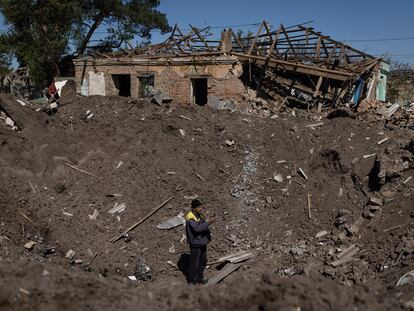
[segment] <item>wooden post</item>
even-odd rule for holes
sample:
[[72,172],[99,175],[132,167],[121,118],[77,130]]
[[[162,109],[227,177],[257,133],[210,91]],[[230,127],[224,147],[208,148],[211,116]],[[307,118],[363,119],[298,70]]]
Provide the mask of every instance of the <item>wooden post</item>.
[[260,26],[258,31],[249,49],[248,54],[249,55],[251,55],[255,46],[257,40],[261,32],[264,25],[265,21],[263,21]]
[[148,214],[142,219],[136,223],[131,226],[121,234],[111,239],[110,242],[114,242],[113,243],[117,241],[124,236],[124,235],[132,230],[142,223],[156,212],[164,206],[172,199],[175,197],[173,196],[172,196],[166,200],[158,206]]
[[312,219],[311,212],[311,196],[309,192],[308,191],[307,198],[308,214],[309,219]]

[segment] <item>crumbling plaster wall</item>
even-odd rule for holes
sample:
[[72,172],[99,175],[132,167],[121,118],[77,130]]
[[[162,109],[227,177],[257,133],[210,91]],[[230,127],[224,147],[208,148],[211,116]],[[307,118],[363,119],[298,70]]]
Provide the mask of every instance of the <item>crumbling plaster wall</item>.
[[163,92],[166,97],[171,98],[174,104],[191,104],[191,78],[198,78],[203,77],[208,78],[208,96],[212,95],[224,100],[229,99],[240,100],[241,96],[245,91],[245,87],[239,78],[242,72],[242,67],[240,63],[226,64],[187,65],[153,65],[147,66],[143,65],[119,64],[103,64],[88,62],[84,68],[84,62],[77,62],[75,66],[77,89],[80,93],[83,73],[88,77],[90,71],[98,73],[103,72],[105,79],[105,91],[106,95],[117,95],[117,90],[111,75],[118,74],[127,74],[131,76],[131,97],[139,97],[139,76],[147,73],[151,73],[155,75],[155,88]]

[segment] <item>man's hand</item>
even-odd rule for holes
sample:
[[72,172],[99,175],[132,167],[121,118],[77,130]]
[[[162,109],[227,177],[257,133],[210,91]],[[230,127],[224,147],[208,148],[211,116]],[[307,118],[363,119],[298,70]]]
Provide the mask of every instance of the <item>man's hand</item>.
[[214,224],[212,223],[216,222],[216,218],[214,216],[210,218],[207,218],[208,225],[209,224]]

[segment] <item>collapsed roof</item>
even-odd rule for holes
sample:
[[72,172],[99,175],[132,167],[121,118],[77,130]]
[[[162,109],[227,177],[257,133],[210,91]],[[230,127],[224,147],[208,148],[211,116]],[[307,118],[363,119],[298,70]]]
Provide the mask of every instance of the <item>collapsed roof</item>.
[[[297,90],[303,92],[312,98],[327,99],[332,102],[349,101],[358,87],[357,81],[362,79],[365,84],[365,89],[361,87],[361,92],[368,92],[365,81],[371,78],[370,83],[375,80],[372,76],[374,67],[378,72],[382,59],[372,56],[331,38],[301,24],[289,27],[282,25],[276,30],[271,30],[267,22],[263,20],[254,36],[239,36],[231,28],[224,30],[221,34],[221,40],[210,40],[210,27],[199,29],[190,25],[191,30],[186,34],[176,25],[169,37],[165,42],[127,50],[122,49],[118,51],[103,54],[92,50],[91,55],[95,57],[111,59],[121,62],[131,58],[136,59],[147,60],[148,64],[161,63],[169,64],[174,59],[189,59],[195,63],[199,63],[208,58],[223,56],[233,56],[245,65],[247,81],[254,82],[256,88],[260,85],[264,92],[268,93],[275,88],[284,88],[288,93]],[[266,86],[270,80],[271,88]],[[358,99],[363,97],[359,94]]]

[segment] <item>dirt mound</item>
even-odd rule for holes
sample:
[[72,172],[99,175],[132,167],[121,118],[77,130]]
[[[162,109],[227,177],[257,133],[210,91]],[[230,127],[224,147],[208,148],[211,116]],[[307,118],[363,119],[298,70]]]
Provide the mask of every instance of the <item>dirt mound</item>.
[[[3,109],[23,127],[18,133],[0,125],[0,196],[1,217],[0,272],[2,276],[0,304],[11,310],[23,301],[28,310],[31,303],[39,309],[72,309],[70,303],[76,301],[76,308],[131,309],[141,305],[143,309],[188,309],[193,305],[215,309],[271,309],[300,307],[305,310],[377,308],[379,303],[387,309],[401,307],[409,298],[396,295],[396,280],[414,264],[411,243],[413,236],[413,179],[412,131],[401,126],[388,127],[388,122],[367,114],[344,117],[320,118],[298,110],[287,110],[272,118],[264,118],[232,112],[216,111],[206,107],[158,107],[148,102],[116,97],[93,96],[69,101],[52,116],[21,106],[11,98],[1,101]],[[252,251],[255,255],[224,282],[199,296],[191,295],[181,271],[175,267],[187,252],[183,226],[161,231],[155,225],[188,210],[191,197],[203,196],[209,214],[216,214],[219,220],[213,227],[213,242],[209,248],[209,258],[213,261],[222,256],[242,250]],[[143,258],[153,271],[151,282],[129,282],[125,277],[132,275],[138,258]],[[110,241],[173,195],[172,200],[146,221],[129,233],[129,237],[114,243]],[[111,208],[126,205],[120,212],[110,213]],[[30,251],[23,246],[30,241],[36,242]],[[210,276],[217,272],[213,264],[206,273]],[[348,248],[354,252],[349,258],[342,253]],[[335,265],[342,255],[349,261]],[[43,270],[51,272],[47,278],[43,277]]]

